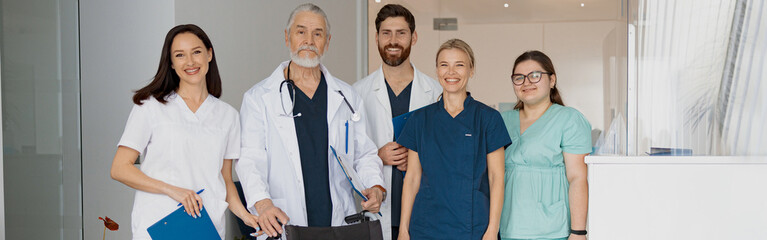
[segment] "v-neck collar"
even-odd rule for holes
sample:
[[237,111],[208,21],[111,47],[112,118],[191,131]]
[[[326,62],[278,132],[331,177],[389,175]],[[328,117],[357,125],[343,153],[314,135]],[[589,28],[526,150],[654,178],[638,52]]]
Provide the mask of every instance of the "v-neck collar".
[[[391,98],[391,96],[393,96],[398,99],[399,99],[400,96],[407,91],[413,91],[411,90],[413,83],[413,81],[412,81],[404,88],[398,93],[400,94],[395,94],[389,83],[387,82],[385,78],[384,77],[384,81],[387,88],[387,92]],[[412,94],[407,94],[410,95]]]
[[176,103],[180,105],[179,107],[181,107],[186,114],[191,116],[192,117],[196,120],[200,120],[204,115],[207,109],[208,102],[211,101],[211,97],[214,97],[209,94],[207,95],[205,99],[201,104],[196,111],[192,111],[180,95],[178,95],[175,91],[168,97],[173,98],[173,99]]
[[464,114],[468,109],[471,105],[469,103],[473,101],[475,101],[469,92],[467,92],[467,96],[463,103],[463,110],[454,117],[445,109],[444,104],[444,99],[440,96],[438,103],[439,110],[445,114],[449,117],[453,119],[456,119],[463,118]]
[[517,125],[517,129],[519,133],[519,136],[521,136],[528,132],[529,130],[535,126],[539,125],[538,122],[545,121],[547,116],[549,115],[549,113],[557,104],[552,103],[544,112],[544,113],[529,126],[526,128],[524,132],[522,132],[521,127],[521,117],[520,110],[517,110],[517,118],[518,120]]

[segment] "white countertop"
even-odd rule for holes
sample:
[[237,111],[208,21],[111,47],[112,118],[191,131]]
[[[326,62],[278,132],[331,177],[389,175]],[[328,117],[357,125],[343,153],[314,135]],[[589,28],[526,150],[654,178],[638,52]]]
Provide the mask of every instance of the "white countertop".
[[767,156],[586,156],[585,160],[586,164],[767,164]]

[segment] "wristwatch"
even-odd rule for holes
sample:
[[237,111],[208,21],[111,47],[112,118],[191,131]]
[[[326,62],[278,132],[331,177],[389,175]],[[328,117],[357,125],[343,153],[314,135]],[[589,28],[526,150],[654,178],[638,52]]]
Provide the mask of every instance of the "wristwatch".
[[372,187],[377,188],[381,190],[383,194],[383,197],[381,201],[383,202],[386,198],[387,196],[387,192],[385,188],[380,185],[376,185]]
[[576,235],[587,235],[587,231],[585,230],[576,230],[570,229],[570,233]]

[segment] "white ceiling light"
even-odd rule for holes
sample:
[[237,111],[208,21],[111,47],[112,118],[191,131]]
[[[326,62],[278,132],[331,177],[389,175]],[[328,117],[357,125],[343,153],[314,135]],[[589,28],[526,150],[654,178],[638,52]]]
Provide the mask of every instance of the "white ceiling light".
[[380,0],[375,0],[376,3],[380,3],[382,1]]
[[[580,6],[583,7],[586,5],[583,3],[581,3]],[[380,0],[376,0],[378,1]]]
[[507,8],[509,7],[509,4],[508,3],[504,3],[504,7]]

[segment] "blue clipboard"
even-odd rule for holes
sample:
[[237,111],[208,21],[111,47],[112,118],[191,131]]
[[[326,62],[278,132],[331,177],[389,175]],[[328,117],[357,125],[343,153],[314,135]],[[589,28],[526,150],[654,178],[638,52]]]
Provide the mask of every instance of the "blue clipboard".
[[182,206],[146,229],[153,240],[195,239],[206,240],[214,239],[221,240],[221,239],[205,207],[202,208],[200,212],[201,217],[195,218],[187,214]]
[[398,139],[407,121],[415,110],[405,113],[393,118],[392,121],[393,126],[394,138],[395,140]]
[[[330,148],[336,161],[340,166],[342,170],[350,184],[354,192],[365,201],[368,201],[368,198],[364,196],[360,191],[365,188],[354,170],[355,169],[348,168],[341,157],[337,154],[335,148],[331,145]],[[381,212],[377,212],[379,216],[382,216]]]

